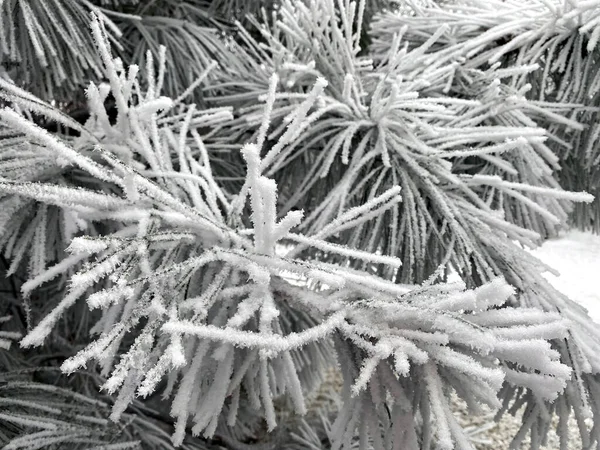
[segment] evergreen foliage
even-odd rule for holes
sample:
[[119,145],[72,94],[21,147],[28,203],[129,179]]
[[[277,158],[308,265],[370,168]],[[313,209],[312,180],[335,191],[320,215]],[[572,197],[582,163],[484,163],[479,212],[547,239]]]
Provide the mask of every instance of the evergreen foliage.
[[[592,203],[598,164],[596,45],[600,35],[600,1],[415,1],[284,0],[263,5],[233,1],[152,1],[0,0],[2,50],[0,92],[0,238],[9,300],[3,300],[0,323],[0,361],[7,369],[0,377],[0,442],[5,448],[247,448],[254,443],[269,448],[470,449],[473,445],[452,414],[451,395],[461,397],[476,415],[484,404],[502,414],[524,409],[522,427],[512,441],[516,449],[528,434],[534,450],[542,445],[556,415],[562,450],[570,440],[567,419],[574,413],[584,449],[600,443],[600,331],[581,307],[553,288],[542,275],[548,268],[526,251],[564,228],[569,220],[583,227],[598,227],[597,203]],[[75,393],[46,375],[58,367],[75,382]],[[337,393],[322,380],[332,369],[342,376]],[[454,272],[463,282],[447,282]]]

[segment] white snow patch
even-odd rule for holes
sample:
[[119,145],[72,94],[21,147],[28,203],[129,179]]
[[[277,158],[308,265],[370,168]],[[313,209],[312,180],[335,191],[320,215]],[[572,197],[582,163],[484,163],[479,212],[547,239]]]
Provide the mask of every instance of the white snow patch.
[[531,253],[560,273],[559,277],[547,272],[544,275],[552,284],[556,288],[587,309],[590,316],[596,323],[600,323],[600,236],[587,232],[572,230],[563,234],[559,238],[548,240],[540,247],[531,251]]

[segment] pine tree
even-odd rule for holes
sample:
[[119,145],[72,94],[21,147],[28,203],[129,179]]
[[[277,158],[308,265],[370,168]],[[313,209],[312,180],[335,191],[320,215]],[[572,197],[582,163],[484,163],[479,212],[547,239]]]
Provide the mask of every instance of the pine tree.
[[[0,339],[0,443],[7,449],[62,448],[204,448],[467,449],[474,447],[452,413],[451,398],[458,395],[476,415],[485,404],[500,415],[523,410],[523,423],[512,444],[516,449],[528,435],[533,450],[543,445],[555,415],[562,450],[571,438],[566,420],[574,413],[583,447],[600,446],[600,331],[583,308],[553,288],[542,275],[548,268],[526,251],[570,224],[597,229],[599,205],[588,192],[598,188],[596,47],[600,34],[600,1],[536,0],[418,1],[282,0],[277,2],[0,0],[0,98],[0,243],[5,273]],[[449,283],[452,272],[463,281]]]

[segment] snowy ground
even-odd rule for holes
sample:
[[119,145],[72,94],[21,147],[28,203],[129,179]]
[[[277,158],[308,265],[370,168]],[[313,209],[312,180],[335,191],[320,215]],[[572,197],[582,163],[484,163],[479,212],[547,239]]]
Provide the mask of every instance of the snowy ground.
[[549,273],[545,274],[546,278],[559,290],[586,308],[593,319],[600,324],[600,236],[578,231],[569,231],[560,237],[546,242],[539,248],[532,251],[533,254],[547,264],[560,272],[560,276],[555,276]]

